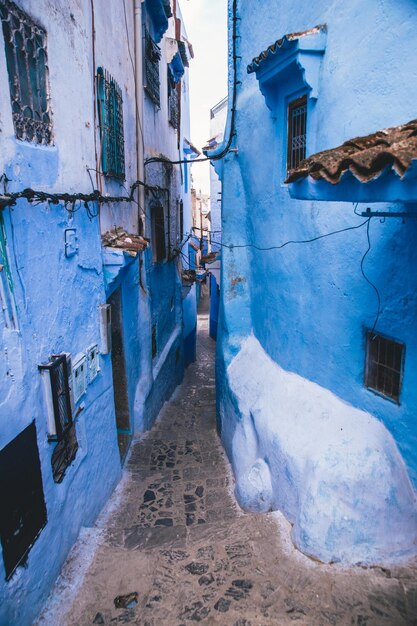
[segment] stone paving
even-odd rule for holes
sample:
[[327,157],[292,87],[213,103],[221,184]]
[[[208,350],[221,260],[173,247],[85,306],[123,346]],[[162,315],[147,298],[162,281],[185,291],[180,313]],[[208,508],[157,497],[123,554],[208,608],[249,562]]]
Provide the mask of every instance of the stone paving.
[[295,624],[316,625],[396,626],[417,624],[417,570],[415,566],[384,568],[346,568],[314,562],[296,551],[289,540],[290,526],[280,514],[250,514],[242,512],[235,502],[230,468],[215,430],[215,410],[214,343],[208,336],[208,317],[200,315],[198,362],[188,368],[183,384],[163,410],[152,431],[144,437],[133,442],[122,483],[116,491],[105,522],[98,522],[101,540],[76,596],[61,607],[59,597],[66,582],[61,580],[51,601],[59,606],[59,619],[47,610],[39,623],[67,626],[134,624],[138,626],[187,626],[196,622],[229,626],[262,626]]

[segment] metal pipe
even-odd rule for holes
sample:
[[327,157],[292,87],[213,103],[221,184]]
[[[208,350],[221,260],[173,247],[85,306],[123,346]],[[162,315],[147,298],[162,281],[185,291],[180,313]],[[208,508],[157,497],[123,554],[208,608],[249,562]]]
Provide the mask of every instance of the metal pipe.
[[[136,113],[136,133],[137,155],[137,178],[140,182],[145,180],[144,173],[144,157],[145,147],[143,131],[143,69],[142,20],[142,4],[143,0],[134,0],[134,21],[135,55],[135,91]],[[139,214],[138,217],[138,230],[139,234],[146,235],[145,190],[143,186],[139,186],[138,193]]]

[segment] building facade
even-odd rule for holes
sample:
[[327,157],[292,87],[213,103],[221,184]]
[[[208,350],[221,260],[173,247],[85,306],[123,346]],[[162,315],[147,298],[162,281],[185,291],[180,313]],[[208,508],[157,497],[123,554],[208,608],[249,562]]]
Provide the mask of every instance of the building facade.
[[[415,117],[413,90],[416,7],[413,3],[350,2],[349,7],[303,2],[245,3],[229,1],[229,114],[224,143],[209,154],[215,159],[226,149],[227,155],[214,163],[222,181],[222,294],[218,341],[219,430],[234,468],[237,496],[244,509],[281,510],[292,524],[293,542],[304,552],[326,562],[371,563],[400,560],[417,552],[417,430],[415,421],[417,346],[414,330],[416,305],[415,250],[416,153],[414,136],[407,123]],[[342,158],[324,161],[320,155],[306,168],[303,158],[345,143]],[[406,124],[406,144],[391,148],[396,126]],[[362,172],[353,193],[343,168]],[[380,133],[365,149],[368,134],[394,127],[394,131]],[[367,167],[375,154],[383,166]],[[394,211],[404,215],[404,220],[385,216]],[[351,152],[362,154],[343,166]],[[376,217],[371,219],[366,207],[370,201]],[[373,178],[387,174],[374,187]],[[333,192],[319,193],[320,184]],[[299,178],[291,176],[300,167]]]
[[[216,253],[209,267],[210,273],[210,335],[213,339],[217,338],[220,299],[221,253],[221,200],[222,190],[221,181],[214,167],[210,168],[210,248],[212,253]],[[211,137],[205,150],[214,150],[218,145],[223,143],[228,107],[228,98],[226,97],[216,104],[210,111],[210,133]]]
[[188,67],[192,54],[176,0],[101,4],[91,1],[56,2],[25,0],[1,0],[0,74],[3,86],[0,102],[0,348],[0,476],[2,500],[0,524],[2,551],[0,593],[0,624],[30,624],[39,611],[82,527],[90,527],[117,483],[133,435],[150,428],[164,402],[182,379],[184,368],[184,345],[187,329],[196,327],[196,288],[182,298],[181,253],[191,228],[190,165],[169,163],[192,158],[195,153],[190,149]]

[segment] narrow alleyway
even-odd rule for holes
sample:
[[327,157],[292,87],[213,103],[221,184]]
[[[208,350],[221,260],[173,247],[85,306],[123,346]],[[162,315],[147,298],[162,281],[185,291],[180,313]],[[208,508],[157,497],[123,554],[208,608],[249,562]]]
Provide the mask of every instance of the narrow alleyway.
[[[163,410],[153,430],[144,437],[135,441],[125,469],[125,477],[97,524],[98,548],[75,597],[68,595],[78,583],[77,564],[70,558],[47,609],[38,624],[74,626],[127,623],[145,626],[180,626],[195,622],[235,626],[261,626],[294,624],[319,625],[323,624],[369,626],[417,624],[417,579],[415,569],[402,567],[391,569],[344,568],[316,563],[297,552],[289,541],[289,526],[279,514],[245,514],[238,507],[233,496],[233,481],[230,468],[215,430],[215,411],[214,342],[208,337],[208,312],[204,307],[199,319],[198,361],[188,369],[183,384]],[[115,599],[126,594],[133,594],[127,599]],[[73,581],[65,571],[72,571]]]

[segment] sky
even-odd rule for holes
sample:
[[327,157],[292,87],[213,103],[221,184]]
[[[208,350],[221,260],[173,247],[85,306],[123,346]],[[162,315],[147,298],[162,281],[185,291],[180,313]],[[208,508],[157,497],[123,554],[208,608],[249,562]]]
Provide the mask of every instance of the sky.
[[[195,57],[190,62],[191,133],[190,140],[200,151],[210,137],[210,109],[227,95],[227,0],[180,0],[180,5],[188,38],[193,47]],[[193,165],[192,172],[195,187],[205,193],[209,193],[209,171],[210,165],[201,163]]]

